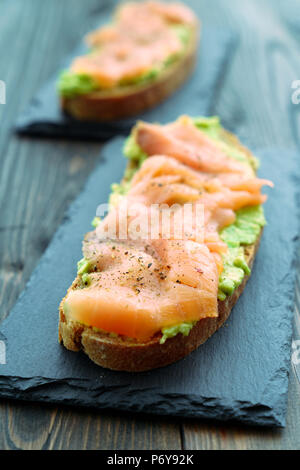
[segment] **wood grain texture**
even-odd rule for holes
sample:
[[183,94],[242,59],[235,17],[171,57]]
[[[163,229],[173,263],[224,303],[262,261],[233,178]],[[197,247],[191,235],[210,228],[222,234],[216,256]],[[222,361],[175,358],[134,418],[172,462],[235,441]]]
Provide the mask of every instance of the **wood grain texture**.
[[0,449],[51,450],[76,450],[80,449],[91,450],[134,449],[138,450],[147,449],[151,450],[166,449],[181,449],[182,445],[178,431],[178,425],[173,419],[165,420],[157,418],[148,418],[123,414],[119,415],[113,412],[100,412],[93,410],[89,411],[70,407],[66,408],[61,407],[58,409],[51,406],[26,403],[7,402],[1,405],[0,444]]
[[[87,143],[18,138],[10,132],[17,115],[41,84],[55,71],[64,57],[73,49],[79,38],[87,31],[106,2],[99,0],[87,0],[75,3],[70,0],[53,0],[49,2],[27,0],[25,9],[23,0],[0,0],[0,79],[7,83],[7,104],[0,107],[0,320],[6,317],[63,217],[66,208],[78,192],[99,158],[100,145]],[[299,46],[300,38],[300,18],[298,0],[213,0],[200,2],[203,22],[236,30],[241,37],[234,59],[220,85],[211,112],[220,115],[225,126],[237,133],[252,148],[267,146],[279,146],[300,150],[300,105],[296,106],[291,103],[291,82],[300,78]],[[287,428],[283,432],[187,420],[178,420],[121,414],[5,401],[0,402],[0,449],[273,449],[300,449],[300,386],[291,374]],[[299,312],[299,285],[298,281],[296,306]]]

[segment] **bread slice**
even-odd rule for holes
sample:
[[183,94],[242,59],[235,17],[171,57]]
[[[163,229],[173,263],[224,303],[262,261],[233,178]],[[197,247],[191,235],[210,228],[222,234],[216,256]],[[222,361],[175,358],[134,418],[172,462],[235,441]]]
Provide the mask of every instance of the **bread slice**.
[[199,28],[197,24],[192,30],[191,38],[184,54],[179,60],[170,65],[152,82],[144,84],[120,87],[109,91],[99,91],[83,95],[79,95],[72,97],[61,97],[61,107],[65,112],[79,120],[92,121],[110,121],[117,120],[136,115],[146,110],[155,106],[164,100],[176,91],[188,78],[193,72],[196,63],[198,44]]
[[[192,329],[188,336],[178,335],[167,340],[163,345],[159,342],[163,334],[159,333],[147,343],[138,342],[121,336],[113,337],[108,334],[100,332],[76,322],[68,321],[64,315],[63,306],[64,298],[61,303],[59,313],[59,340],[68,349],[72,351],[78,351],[82,350],[97,364],[105,368],[119,371],[140,372],[162,367],[182,359],[196,349],[218,330],[228,318],[233,307],[242,293],[249,278],[246,274],[243,281],[233,294],[222,301],[218,301],[219,316],[215,318],[206,318],[199,321]],[[259,246],[262,230],[255,244],[247,246],[245,250],[245,259],[251,269]],[[238,139],[230,133],[224,130],[223,135],[224,140],[245,152],[248,156],[249,160],[253,158],[251,152],[242,146]],[[81,283],[78,277],[69,290],[75,289]]]

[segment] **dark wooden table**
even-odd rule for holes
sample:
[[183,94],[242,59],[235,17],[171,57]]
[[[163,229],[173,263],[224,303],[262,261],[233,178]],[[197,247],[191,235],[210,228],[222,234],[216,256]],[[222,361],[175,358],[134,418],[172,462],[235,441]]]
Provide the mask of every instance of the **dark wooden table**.
[[[10,129],[17,115],[37,89],[57,67],[60,62],[89,28],[101,5],[101,0],[72,1],[68,0],[0,0],[0,77],[7,85],[7,104],[0,106],[0,279],[1,320],[7,316],[59,224],[68,205],[79,191],[99,158],[100,144],[21,138],[16,137]],[[240,34],[240,42],[234,58],[217,91],[212,112],[220,115],[225,125],[239,134],[251,147],[280,146],[299,150],[300,105],[291,105],[292,82],[300,78],[300,10],[298,0],[201,0],[202,21],[235,30]],[[0,402],[0,449],[232,449],[300,449],[300,386],[291,372],[287,425],[286,430],[276,431],[198,421],[149,417],[4,401]]]

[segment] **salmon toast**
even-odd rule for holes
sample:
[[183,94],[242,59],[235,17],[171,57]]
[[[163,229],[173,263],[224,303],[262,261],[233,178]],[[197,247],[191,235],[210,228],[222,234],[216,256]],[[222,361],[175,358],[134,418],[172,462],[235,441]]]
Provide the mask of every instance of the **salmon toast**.
[[233,135],[223,129],[217,118],[191,118],[183,115],[176,122],[166,125],[138,123],[127,140],[124,150],[129,162],[123,181],[114,185],[108,213],[102,218],[96,218],[94,222],[95,230],[87,234],[83,243],[83,258],[78,264],[78,275],[60,306],[59,339],[67,349],[74,351],[82,350],[97,364],[108,369],[138,372],[165,366],[184,357],[201,345],[224,323],[242,292],[248,280],[265,223],[262,205],[267,200],[261,190],[264,185],[272,186],[271,181],[260,179],[256,176],[258,161]]
[[74,60],[69,69],[62,73],[58,82],[58,89],[62,109],[79,120],[108,121],[120,119],[135,115],[155,106],[173,93],[183,84],[193,71],[195,65],[200,29],[199,23],[193,12],[186,6],[180,3],[164,3],[157,1],[145,1],[143,2],[129,2],[119,6],[111,23],[87,35],[86,40],[91,52]]

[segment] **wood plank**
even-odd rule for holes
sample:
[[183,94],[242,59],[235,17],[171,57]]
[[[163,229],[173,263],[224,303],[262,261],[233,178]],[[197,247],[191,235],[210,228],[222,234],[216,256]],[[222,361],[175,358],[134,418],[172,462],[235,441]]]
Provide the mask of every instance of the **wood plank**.
[[178,430],[179,427],[175,420],[130,415],[71,408],[57,408],[45,405],[13,402],[7,401],[0,405],[0,449],[49,450],[61,450],[65,449],[76,450],[80,449],[87,450],[123,450],[134,449],[138,450],[181,449],[181,442]]

